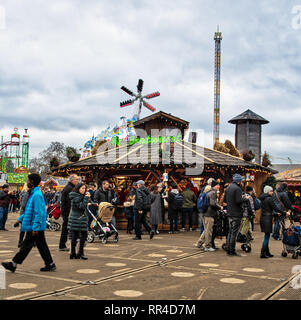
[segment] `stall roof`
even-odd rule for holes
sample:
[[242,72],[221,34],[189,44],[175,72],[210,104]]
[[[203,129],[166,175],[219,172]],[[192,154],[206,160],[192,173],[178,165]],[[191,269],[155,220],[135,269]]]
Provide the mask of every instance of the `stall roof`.
[[[149,164],[158,150],[159,149],[153,149],[147,144],[142,145],[134,145],[129,147],[128,145],[117,147],[80,160],[71,164],[67,163],[58,167],[53,169],[53,172],[61,173],[66,169],[85,167],[108,167],[113,168],[122,165],[144,165]],[[203,147],[182,141],[175,143],[175,151],[178,150],[173,158],[171,156],[171,164],[183,164],[185,168],[194,163],[204,163],[204,165],[215,166],[245,167],[247,169],[255,169],[264,171],[275,174],[278,172],[271,168],[264,167],[253,162],[249,162],[237,157],[205,147]],[[181,160],[185,158],[185,162]]]

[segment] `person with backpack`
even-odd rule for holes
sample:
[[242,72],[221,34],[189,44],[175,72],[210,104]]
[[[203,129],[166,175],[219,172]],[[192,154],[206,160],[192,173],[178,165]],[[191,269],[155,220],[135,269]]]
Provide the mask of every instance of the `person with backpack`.
[[168,206],[168,217],[170,221],[170,229],[169,234],[173,234],[178,232],[178,223],[179,215],[182,209],[183,201],[184,200],[183,196],[179,191],[177,186],[175,183],[171,183],[170,187],[170,191],[167,199],[166,199],[169,205]]
[[147,213],[150,211],[151,207],[151,198],[150,193],[143,180],[138,180],[137,183],[136,197],[135,199],[134,210],[136,210],[137,214],[135,224],[135,230],[136,236],[132,239],[135,240],[142,240],[141,235],[142,235],[141,228],[142,224],[150,235],[150,239],[152,239],[155,233],[147,222],[146,219]]
[[197,209],[199,213],[200,229],[200,234],[201,236],[204,230],[203,214],[206,212],[207,208],[207,200],[206,195],[211,189],[211,185],[206,185],[202,190],[199,195],[197,201]]
[[189,231],[192,231],[192,223],[193,209],[195,205],[197,199],[195,194],[191,189],[189,183],[187,183],[186,188],[182,193],[183,197],[182,214],[182,229],[180,229],[181,232],[185,232],[186,230],[185,228],[186,220],[187,214],[189,218]]
[[[217,250],[212,247],[212,237],[214,222],[216,216],[218,211],[223,208],[218,204],[217,193],[221,185],[214,179],[211,183],[211,188],[206,194],[206,200],[203,200],[203,206],[202,206],[204,222],[204,230],[197,243],[196,244],[197,247],[206,252],[212,252]],[[202,246],[205,245],[205,247]]]
[[[272,198],[275,204],[278,209],[278,212],[284,212],[289,210],[293,211],[294,209],[286,191],[287,185],[288,184],[283,183],[279,183],[276,185],[276,189],[273,194]],[[278,215],[275,215],[274,220],[274,227],[272,237],[275,240],[281,240],[280,233],[280,227],[284,230],[284,218],[286,214],[282,214]]]

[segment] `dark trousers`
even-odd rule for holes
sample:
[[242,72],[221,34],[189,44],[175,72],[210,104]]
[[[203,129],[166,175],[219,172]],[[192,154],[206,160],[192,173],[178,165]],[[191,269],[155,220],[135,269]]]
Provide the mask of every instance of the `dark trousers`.
[[158,225],[157,224],[154,224],[152,225],[152,229],[155,233],[158,229]]
[[264,239],[262,245],[262,249],[264,250],[268,249],[269,245],[270,233],[265,233]]
[[141,234],[142,234],[141,230],[141,226],[142,224],[149,233],[150,233],[151,229],[150,225],[146,222],[147,211],[142,210],[144,211],[140,214],[139,213],[139,212],[136,213],[135,228],[136,237],[141,238]]
[[229,217],[229,231],[227,239],[227,251],[231,253],[235,252],[235,251],[237,236],[239,232],[241,224],[241,220],[243,219],[239,218]]
[[7,220],[8,214],[8,208],[0,207],[0,230],[3,229],[1,230],[5,229],[5,225]]
[[128,220],[127,227],[127,231],[132,231],[133,229],[133,218],[131,217],[126,219]]
[[80,231],[72,230],[70,231],[71,237],[71,254],[75,254],[76,249],[77,239],[80,239],[79,254],[83,255],[84,253],[84,245],[86,241],[87,237],[87,231]]
[[68,231],[67,227],[68,223],[68,215],[62,215],[63,221],[62,227],[60,240],[59,247],[61,249],[66,247],[66,243],[68,239]]
[[178,231],[178,219],[176,218],[177,219],[170,218],[170,231]]
[[188,214],[189,220],[189,228],[192,228],[192,222],[193,208],[182,208],[182,228],[185,228],[186,221],[186,217]]
[[45,265],[48,266],[53,263],[53,262],[45,237],[44,231],[38,231],[38,234],[35,236],[33,236],[31,230],[30,232],[26,232],[25,238],[19,251],[15,256],[12,261],[18,264],[22,264],[22,263],[30,252],[34,245],[36,244],[36,245],[41,256],[44,261]]
[[18,247],[22,247],[20,246],[22,245],[25,234],[25,232],[21,231],[19,237]]

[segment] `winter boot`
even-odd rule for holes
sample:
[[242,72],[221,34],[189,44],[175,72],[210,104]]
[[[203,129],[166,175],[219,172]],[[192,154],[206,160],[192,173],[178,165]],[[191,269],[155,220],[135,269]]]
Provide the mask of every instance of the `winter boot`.
[[77,259],[87,260],[89,259],[85,256],[84,255],[83,247],[80,247],[79,251],[77,255]]
[[71,247],[70,259],[77,259],[77,256],[75,251],[75,247]]
[[271,254],[269,250],[269,247],[267,247],[266,252],[266,256],[268,257],[272,257],[275,256]]
[[266,254],[266,249],[262,248],[261,251],[260,259],[261,258],[268,258],[268,256]]

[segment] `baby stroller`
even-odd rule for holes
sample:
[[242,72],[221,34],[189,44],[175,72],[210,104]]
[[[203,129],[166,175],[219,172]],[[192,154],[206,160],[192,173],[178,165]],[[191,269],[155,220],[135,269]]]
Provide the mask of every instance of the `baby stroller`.
[[111,222],[113,215],[115,211],[115,206],[107,202],[103,202],[99,204],[98,212],[98,216],[94,215],[88,205],[87,208],[89,214],[93,217],[93,221],[91,223],[91,231],[88,231],[87,242],[92,243],[97,236],[101,240],[103,244],[107,243],[109,237],[114,236],[114,242],[117,243],[118,241],[118,231]]
[[56,220],[58,220],[61,214],[61,212],[60,207],[58,203],[52,203],[48,206],[47,210],[48,218],[46,224],[47,222],[47,227],[48,227],[50,231],[58,231],[61,229],[61,225],[57,222],[56,222],[51,218],[53,218]]
[[[218,229],[216,230],[220,230],[221,236],[223,236],[227,237],[229,232],[229,224],[226,211],[224,209],[223,211],[219,211],[216,221],[217,224],[221,226],[216,228]],[[241,238],[240,239],[238,234],[237,242],[242,242],[241,249],[247,253],[251,252],[251,246],[250,242],[245,235],[240,234],[241,236]],[[225,242],[222,246],[222,249],[226,251],[227,251],[227,246]]]
[[301,227],[299,227],[295,226],[294,221],[291,216],[290,218],[289,216],[290,221],[290,225],[289,228],[284,228],[282,232],[282,237],[283,249],[282,254],[281,252],[282,257],[287,257],[288,253],[292,254],[292,258],[294,259],[298,259],[298,256],[301,255]]

